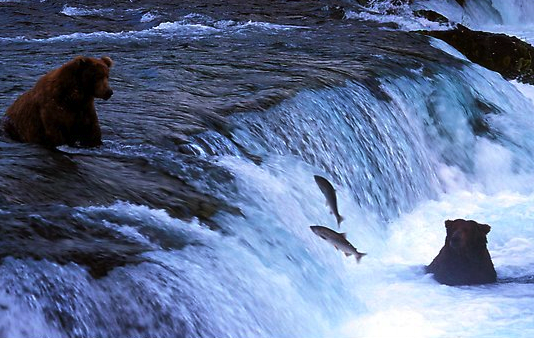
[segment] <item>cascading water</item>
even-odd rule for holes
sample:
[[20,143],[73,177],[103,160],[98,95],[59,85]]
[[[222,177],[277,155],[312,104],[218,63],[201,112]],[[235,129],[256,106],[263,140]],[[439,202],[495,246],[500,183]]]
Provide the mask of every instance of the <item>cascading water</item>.
[[[16,20],[1,35],[0,103],[4,109],[21,90],[19,80],[28,86],[48,63],[60,64],[56,54],[69,55],[84,41],[87,53],[113,52],[115,97],[98,107],[105,138],[103,148],[83,150],[64,147],[58,152],[1,140],[0,251],[0,336],[77,337],[448,337],[530,337],[534,332],[534,295],[531,290],[534,273],[534,189],[534,100],[526,86],[510,83],[497,74],[470,63],[449,46],[434,39],[359,22],[354,15],[335,22],[322,2],[311,7],[273,4],[261,13],[250,7],[229,18],[233,4],[184,4],[182,9],[165,3],[119,4],[101,9],[88,1],[81,4],[34,4],[28,8],[9,2]],[[488,245],[500,280],[495,285],[455,287],[441,286],[423,271],[443,245],[445,219],[468,218],[492,225]],[[347,233],[347,239],[365,255],[359,265],[309,230],[314,223]],[[343,222],[340,230],[312,176],[325,175],[335,186]],[[48,29],[21,32],[27,10],[48,11],[66,24],[38,22]],[[445,4],[459,9],[455,0]],[[502,11],[495,0],[492,8]]]
[[452,20],[474,28],[479,29],[494,25],[502,25],[514,27],[525,26],[533,26],[534,9],[528,0],[513,0],[509,1],[503,0],[467,0],[462,7],[454,1],[449,1],[440,2],[421,1],[421,4],[446,15]]
[[[386,0],[375,0],[368,3],[367,9],[360,12],[349,11],[347,17],[384,22],[393,22],[399,25],[401,29],[410,30],[441,30],[448,29],[453,25],[459,23],[472,29],[514,35],[522,39],[530,41],[534,40],[534,20],[534,8],[529,0],[468,0],[464,1],[448,0],[439,1],[425,0],[406,1]],[[437,23],[414,13],[421,10],[430,10],[444,16],[449,22]]]
[[[292,257],[285,273],[309,259],[326,265],[326,271],[306,276],[307,280],[320,281],[327,270],[330,277],[350,284],[354,299],[346,298],[353,318],[334,329],[335,334],[351,337],[381,337],[396,334],[424,337],[455,335],[480,336],[527,336],[533,330],[529,322],[533,317],[530,309],[523,308],[525,300],[514,304],[514,296],[530,298],[529,285],[531,270],[522,265],[534,263],[532,254],[522,257],[521,251],[533,249],[528,240],[534,232],[529,228],[518,236],[513,229],[524,229],[525,211],[533,200],[532,186],[524,183],[532,181],[534,127],[530,117],[534,111],[533,103],[499,75],[471,64],[462,70],[449,69],[436,76],[417,76],[382,80],[378,96],[361,84],[351,83],[339,88],[304,92],[267,112],[241,114],[232,119],[238,125],[232,140],[265,160],[259,166],[239,157],[239,151],[232,142],[219,142],[210,152],[225,154],[219,162],[236,175],[245,215],[244,228],[254,228],[244,234],[259,240],[252,247],[260,247],[263,240],[272,243],[266,263],[273,264],[273,253],[285,246],[288,239],[312,254],[299,262]],[[508,286],[441,289],[424,273],[422,267],[436,255],[444,238],[443,220],[463,217],[493,223],[490,245],[500,279],[516,281]],[[335,229],[335,221],[320,204],[322,197],[311,179],[315,173],[325,174],[340,186],[341,209],[346,219],[343,229],[360,249],[369,253],[359,266],[306,233],[310,224],[326,224]],[[517,316],[524,316],[516,331],[509,328]],[[330,299],[330,307],[341,307],[340,299]],[[442,314],[460,312],[461,316],[441,318]],[[316,290],[308,285],[305,292],[315,294]],[[274,239],[265,239],[264,234],[276,234]],[[503,258],[512,252],[512,263]],[[355,299],[364,303],[363,307],[353,303]],[[506,205],[496,214],[495,207]]]

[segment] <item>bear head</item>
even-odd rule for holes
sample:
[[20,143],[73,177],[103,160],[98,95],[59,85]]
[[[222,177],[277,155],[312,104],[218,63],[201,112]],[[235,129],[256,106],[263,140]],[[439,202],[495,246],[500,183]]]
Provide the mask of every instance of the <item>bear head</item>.
[[486,236],[490,231],[491,227],[486,224],[481,224],[471,220],[455,219],[457,220],[449,220],[445,221],[446,231],[447,229],[446,242],[446,246],[458,254],[464,256],[469,256],[471,253],[486,249],[487,238]]
[[108,78],[109,80],[109,71],[113,63],[110,57],[105,56],[99,59],[90,57],[77,56],[73,61],[76,68],[77,77],[80,89],[83,93],[101,99],[107,100],[112,96],[113,92],[109,85]]

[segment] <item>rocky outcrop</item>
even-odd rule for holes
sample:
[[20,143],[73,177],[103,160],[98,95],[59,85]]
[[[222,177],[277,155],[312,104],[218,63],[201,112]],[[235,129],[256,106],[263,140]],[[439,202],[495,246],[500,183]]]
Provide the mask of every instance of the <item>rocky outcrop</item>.
[[533,67],[534,49],[531,45],[517,38],[503,34],[498,34],[471,30],[464,26],[458,24],[455,29],[444,31],[426,31],[421,33],[435,37],[444,41],[451,45],[464,55],[471,61],[491,70],[498,72],[506,79],[513,79],[530,84],[534,84],[534,71]]

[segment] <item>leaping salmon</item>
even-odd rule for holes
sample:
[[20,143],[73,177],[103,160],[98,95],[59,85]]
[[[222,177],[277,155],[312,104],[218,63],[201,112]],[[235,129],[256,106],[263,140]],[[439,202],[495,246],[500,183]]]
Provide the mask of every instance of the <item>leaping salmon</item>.
[[314,175],[315,181],[325,197],[328,204],[331,210],[330,213],[334,214],[339,228],[341,223],[344,219],[339,213],[338,208],[337,202],[336,191],[332,185],[327,179],[323,177],[318,175]]
[[361,258],[367,254],[358,252],[356,248],[346,239],[346,233],[338,233],[326,227],[322,226],[314,225],[309,228],[318,236],[325,240],[331,244],[337,249],[342,251],[347,257],[353,255],[354,255],[359,264]]

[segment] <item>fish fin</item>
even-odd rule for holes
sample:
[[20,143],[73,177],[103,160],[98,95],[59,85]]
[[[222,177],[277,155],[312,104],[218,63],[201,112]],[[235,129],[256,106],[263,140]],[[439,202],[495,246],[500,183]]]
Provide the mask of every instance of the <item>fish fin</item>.
[[359,254],[355,255],[357,262],[358,263],[359,263],[362,257],[368,254],[364,253],[357,253]]
[[348,257],[352,255],[353,254],[345,252],[345,256]]
[[346,238],[347,234],[345,233],[340,233],[341,236],[345,239],[347,239],[347,236]]
[[344,221],[344,217],[340,215],[339,216],[339,217],[337,221],[338,225],[339,228],[341,223],[342,222]]

